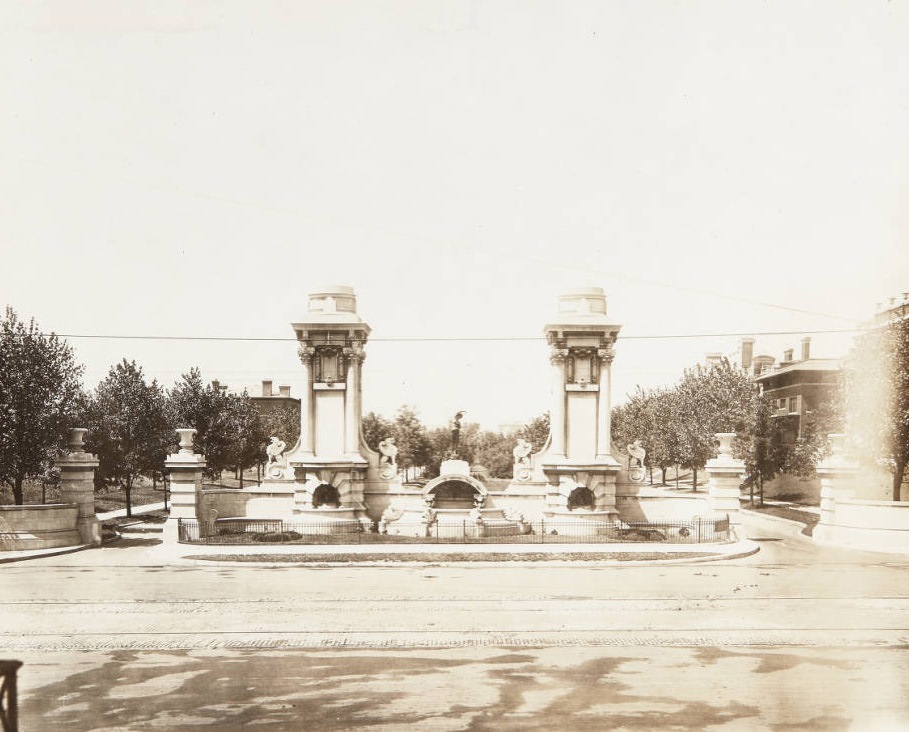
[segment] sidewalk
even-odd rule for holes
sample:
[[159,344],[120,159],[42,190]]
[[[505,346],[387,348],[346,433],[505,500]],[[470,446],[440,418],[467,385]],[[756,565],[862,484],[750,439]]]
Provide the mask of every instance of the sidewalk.
[[[43,557],[62,555],[80,551],[87,549],[95,548],[88,544],[81,544],[71,546],[19,551],[6,551],[0,552],[0,564],[10,562]],[[131,515],[136,516],[164,509],[164,502],[131,507]],[[126,517],[126,508],[96,514],[99,524],[114,518]]]

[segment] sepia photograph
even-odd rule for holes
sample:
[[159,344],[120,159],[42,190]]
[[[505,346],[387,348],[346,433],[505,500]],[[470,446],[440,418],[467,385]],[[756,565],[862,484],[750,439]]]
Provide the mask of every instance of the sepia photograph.
[[138,0],[0,0],[0,728],[1,732],[324,731],[527,732],[531,730],[909,732],[909,4],[900,0],[297,0]]

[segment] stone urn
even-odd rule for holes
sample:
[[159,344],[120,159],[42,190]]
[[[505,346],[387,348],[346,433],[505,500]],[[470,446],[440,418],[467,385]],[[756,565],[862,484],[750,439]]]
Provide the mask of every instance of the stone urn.
[[84,451],[84,438],[88,431],[86,428],[72,428],[70,431],[67,446],[70,452],[75,453]]
[[718,452],[718,459],[721,461],[729,461],[733,459],[732,454],[732,443],[736,436],[736,433],[732,432],[730,433],[716,433],[715,436],[719,443]]
[[180,428],[175,431],[179,434],[179,454],[193,454],[194,436],[198,430],[190,428]]

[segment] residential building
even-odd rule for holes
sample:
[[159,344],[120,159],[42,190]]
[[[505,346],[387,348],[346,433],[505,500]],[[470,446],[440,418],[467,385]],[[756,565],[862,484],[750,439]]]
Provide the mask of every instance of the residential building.
[[[833,396],[839,387],[841,366],[840,359],[820,359],[811,357],[809,336],[801,340],[801,349],[798,360],[794,356],[794,349],[785,350],[781,361],[777,364],[773,357],[762,355],[743,360],[742,366],[750,371],[754,382],[765,396],[772,400],[774,419],[783,420],[780,425],[784,442],[793,442],[803,434],[806,415]],[[747,349],[743,347],[743,356],[753,348],[753,339]]]

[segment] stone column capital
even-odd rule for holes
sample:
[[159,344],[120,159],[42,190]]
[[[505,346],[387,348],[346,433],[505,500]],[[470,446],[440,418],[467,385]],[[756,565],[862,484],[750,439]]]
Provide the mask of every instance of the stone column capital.
[[298,355],[301,362],[306,366],[311,365],[316,352],[314,347],[310,345],[301,344],[298,349]]
[[597,357],[603,362],[611,364],[615,356],[615,349],[612,343],[602,346],[597,349]]
[[561,348],[553,346],[550,350],[550,362],[554,365],[559,365],[564,364],[569,354],[569,350],[566,348]]

